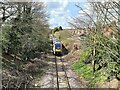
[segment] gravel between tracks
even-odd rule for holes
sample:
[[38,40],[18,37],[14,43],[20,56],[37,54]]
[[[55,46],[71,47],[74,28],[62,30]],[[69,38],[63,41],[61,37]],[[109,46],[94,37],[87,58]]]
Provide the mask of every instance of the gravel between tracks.
[[[48,65],[44,74],[43,72],[43,75],[42,75],[40,80],[35,82],[35,86],[42,88],[57,88],[57,82],[56,75],[55,60],[55,56],[51,55],[47,57],[49,57]],[[82,87],[79,80],[78,79],[77,75],[73,72],[67,62],[63,59],[63,63],[65,67],[69,82],[71,88],[82,88]],[[66,79],[64,79],[66,78],[62,76],[64,76],[64,72],[61,67],[63,66],[59,65],[61,63],[57,62],[59,63],[58,66],[59,64],[58,69],[59,76],[60,86],[58,87],[62,88],[66,88],[66,85],[64,84]]]

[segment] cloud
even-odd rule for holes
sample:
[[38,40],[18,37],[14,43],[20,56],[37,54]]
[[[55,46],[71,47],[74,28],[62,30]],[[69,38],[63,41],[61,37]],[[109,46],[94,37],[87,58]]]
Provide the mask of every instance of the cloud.
[[[83,9],[83,11],[81,9],[78,11],[79,15],[77,15],[83,17],[87,16],[87,14],[92,15],[93,14],[93,8],[91,7],[90,3],[84,3],[84,5],[83,6],[80,6]],[[86,13],[88,13],[86,14]]]
[[[44,1],[45,2],[58,2],[58,0],[34,0],[32,1],[38,2]],[[66,1],[73,2],[86,2],[88,0],[68,0]],[[63,2],[67,0],[59,0],[59,2]],[[27,1],[31,1],[32,0],[25,0]]]
[[50,24],[56,23],[55,18],[51,18],[49,22],[52,23]]
[[[52,5],[49,5],[49,8],[50,18],[49,22],[52,28],[57,27],[55,26],[60,25],[64,27],[68,24],[65,23],[67,23],[66,16],[67,18],[70,14],[70,10],[68,8],[67,10],[68,0],[61,1],[61,0],[60,1],[49,3],[47,3]],[[56,5],[57,5],[57,6],[56,7]]]
[[51,26],[51,28],[53,28],[57,26],[62,26],[64,28],[68,26],[67,21],[67,17],[66,19],[67,15],[62,16],[64,15],[61,16],[52,16],[54,17],[50,19],[49,22]]
[[[65,1],[59,0],[60,1],[54,0],[54,2],[47,2],[46,5],[47,3],[49,13],[52,18],[53,16],[56,17],[64,15],[66,12],[66,8],[68,4],[68,0],[63,0]],[[67,14],[69,12],[67,9]]]
[[68,0],[63,0],[65,1],[59,1],[60,5],[61,5],[60,10],[64,10],[68,4]]

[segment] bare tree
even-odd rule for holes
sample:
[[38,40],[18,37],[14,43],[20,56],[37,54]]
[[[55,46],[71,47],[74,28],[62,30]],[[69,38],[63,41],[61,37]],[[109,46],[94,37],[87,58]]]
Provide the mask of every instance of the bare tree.
[[[116,22],[117,22],[119,15],[118,9],[119,5],[118,3],[114,2],[107,2],[103,3],[99,2],[89,2],[89,3],[91,7],[90,7],[94,13],[93,13],[94,15],[89,14],[89,13],[82,8],[79,4],[75,6],[77,6],[84,14],[86,14],[89,19],[86,20],[86,17],[85,15],[82,19],[81,17],[73,18],[74,19],[73,21],[75,22],[71,23],[71,22],[69,23],[73,25],[71,26],[74,26],[78,28],[81,27],[82,22],[85,27],[86,25],[86,29],[89,28],[88,30],[89,34],[87,36],[87,40],[85,42],[87,43],[88,47],[91,47],[91,61],[93,68],[93,72],[97,71],[96,70],[96,65],[99,60],[100,62],[100,58],[103,58],[103,59],[104,60],[104,58],[105,58],[107,58],[102,56],[100,57],[98,58],[97,56],[98,56],[97,54],[102,47],[101,46],[105,47],[104,48],[103,50],[107,50],[109,54],[113,56],[118,60],[119,57],[118,56],[119,54],[118,49],[113,48],[108,45],[105,44],[110,40],[110,42],[112,45],[116,45],[116,48],[118,48],[119,44],[115,42],[120,39],[118,39],[119,35],[116,34],[120,31],[119,30],[116,25],[115,23]],[[115,41],[112,39],[104,36],[104,30],[107,26],[108,27],[110,31],[109,32],[112,36],[116,36],[117,35],[117,37],[115,39]],[[110,61],[105,61],[102,62],[101,60],[102,63],[104,62],[108,62]],[[93,23],[90,25],[89,23]],[[116,49],[113,51],[111,50]],[[106,40],[105,41],[105,42],[102,41]],[[114,24],[114,29],[113,27]],[[116,65],[118,64],[117,62]],[[84,17],[85,19],[83,19]],[[88,20],[89,22],[88,24]],[[113,22],[114,20],[115,22]],[[115,13],[112,13],[113,12]]]

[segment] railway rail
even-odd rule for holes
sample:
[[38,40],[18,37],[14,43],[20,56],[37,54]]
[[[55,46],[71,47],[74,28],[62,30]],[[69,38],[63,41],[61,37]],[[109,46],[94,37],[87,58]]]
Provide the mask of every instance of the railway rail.
[[55,56],[55,61],[56,71],[57,85],[57,90],[59,90],[61,88],[68,88],[66,89],[71,90],[70,84],[69,81],[66,70],[63,60],[64,59],[60,56],[61,57]]
[[[51,36],[52,43],[52,47],[53,53],[55,56],[55,61],[56,75],[56,85],[55,85],[57,88],[59,90],[59,88],[67,88],[68,90],[72,90],[71,89],[68,78],[65,66],[63,60],[62,56],[63,52],[62,53],[63,46],[62,48],[62,44],[59,40],[58,41],[56,37]],[[59,55],[61,56],[58,56]]]

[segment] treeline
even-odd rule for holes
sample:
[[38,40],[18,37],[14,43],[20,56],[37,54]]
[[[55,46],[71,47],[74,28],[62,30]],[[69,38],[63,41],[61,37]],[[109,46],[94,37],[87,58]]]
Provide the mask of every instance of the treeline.
[[42,68],[46,65],[44,62],[44,58],[42,62],[43,54],[44,56],[46,52],[47,53],[50,48],[48,36],[49,32],[49,26],[47,21],[48,19],[48,15],[46,11],[46,7],[45,7],[44,3],[40,2],[9,2],[6,0],[7,1],[0,2],[0,14],[1,14],[0,18],[1,22],[0,23],[2,35],[2,57],[1,55],[2,61],[2,88],[14,88],[16,89],[21,88],[25,89],[26,88],[33,87],[34,85],[33,81],[35,81],[35,78],[43,72]]
[[49,26],[47,21],[48,17],[48,15],[45,9],[45,7],[44,3],[40,2],[39,3],[31,2],[11,2],[3,1],[5,2],[0,2],[0,9],[1,17],[0,19],[2,23],[1,22],[2,34],[2,54],[14,55],[14,57],[18,56],[22,60],[26,61],[31,59],[32,58],[37,57],[35,56],[40,55],[41,52],[47,52],[48,48],[49,50],[48,38]]
[[[86,10],[84,10],[79,4],[75,5],[79,8],[83,16],[84,13],[84,17],[80,16],[81,17],[72,18],[74,19],[74,23],[72,23],[70,22],[71,25],[78,29],[84,27],[85,27],[86,32],[84,36],[81,37],[85,37],[83,39],[83,44],[81,52],[80,61],[85,64],[89,64],[92,66],[93,76],[96,77],[98,77],[93,74],[102,70],[105,70],[105,74],[107,71],[109,81],[113,76],[116,77],[119,81],[120,77],[120,28],[119,28],[117,23],[119,23],[119,18],[120,12],[119,14],[118,10],[120,6],[119,2],[103,2],[105,3],[97,2],[89,2],[89,5],[92,11],[91,12],[91,13]],[[98,76],[100,77],[99,74]]]

